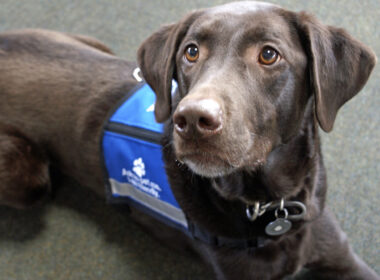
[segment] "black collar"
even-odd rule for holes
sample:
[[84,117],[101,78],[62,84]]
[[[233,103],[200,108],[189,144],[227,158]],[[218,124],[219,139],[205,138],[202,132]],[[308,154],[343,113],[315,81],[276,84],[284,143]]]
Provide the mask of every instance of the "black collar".
[[209,231],[205,230],[198,226],[188,220],[188,226],[189,232],[187,232],[187,235],[194,239],[202,242],[210,246],[215,247],[224,247],[234,249],[255,249],[263,247],[271,241],[268,238],[259,236],[251,239],[237,239],[224,237],[211,234]]
[[[255,249],[263,247],[273,240],[265,236],[258,236],[248,239],[237,239],[224,237],[215,235],[193,223],[187,218],[188,228],[188,232],[185,232],[192,238],[200,241],[208,245],[215,247],[224,247],[236,249]],[[250,218],[247,211],[247,218],[253,221],[260,217],[262,215],[267,211],[276,210],[275,214],[277,220],[277,214],[278,210],[282,211],[286,210],[286,215],[285,219],[288,219],[294,222],[303,221],[305,217],[306,213],[306,206],[302,203],[298,201],[286,201],[282,198],[281,201],[277,203],[272,202],[264,204],[263,207],[257,207],[258,212],[255,219]],[[285,207],[294,207],[300,210],[300,214],[289,215]]]

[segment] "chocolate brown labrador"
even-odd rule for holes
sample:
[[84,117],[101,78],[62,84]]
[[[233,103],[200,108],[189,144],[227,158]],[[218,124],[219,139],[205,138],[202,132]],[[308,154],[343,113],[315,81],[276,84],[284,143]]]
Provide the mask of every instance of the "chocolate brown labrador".
[[[193,240],[138,213],[139,222],[151,228],[163,238],[177,240],[182,238],[212,266],[217,279],[278,279],[297,273],[303,266],[313,270],[323,279],[380,279],[367,265],[354,254],[333,215],[325,205],[326,174],[321,153],[318,127],[331,132],[338,109],[359,92],[366,82],[376,62],[375,53],[341,29],[324,25],[307,13],[295,13],[270,4],[254,2],[237,2],[191,13],[179,22],[163,27],[144,42],[138,52],[138,61],[144,78],[156,93],[155,115],[158,122],[165,122],[165,135],[163,139],[163,153],[168,177],[175,196],[193,227]],[[99,149],[103,123],[109,111],[137,83],[131,75],[135,65],[116,57],[106,46],[92,38],[41,30],[25,30],[0,34],[0,202],[9,206],[24,207],[36,203],[51,187],[49,171],[51,165],[81,183],[103,193],[103,179]],[[170,90],[172,79],[177,81],[179,90],[172,96]]]

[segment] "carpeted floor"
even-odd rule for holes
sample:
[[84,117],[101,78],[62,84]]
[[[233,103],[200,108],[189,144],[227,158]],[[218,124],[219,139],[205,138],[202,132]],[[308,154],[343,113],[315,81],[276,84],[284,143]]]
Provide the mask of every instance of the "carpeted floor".
[[[212,279],[206,269],[200,262],[163,247],[132,223],[125,214],[105,204],[102,198],[68,180],[61,180],[56,183],[58,190],[52,200],[43,207],[25,211],[17,211],[0,206],[0,280],[40,280],[44,279],[61,280],[94,279],[120,280],[129,279]],[[327,134],[322,133],[324,154],[328,172],[329,185],[328,202],[340,221],[355,251],[380,274],[380,112],[380,69],[378,65],[369,82],[359,95],[339,112],[333,133]],[[104,41],[121,57],[134,60],[138,44],[162,24],[175,21],[192,9],[209,6],[226,2],[221,0],[200,1],[168,0],[157,1],[119,0],[77,1],[63,0],[59,1],[39,0],[0,0],[0,31],[13,29],[37,27],[90,35]],[[343,27],[356,37],[373,48],[379,57],[380,51],[380,2],[376,0],[343,0],[339,1],[317,0],[273,0],[273,2],[293,10],[306,10],[315,14],[326,23]],[[310,279],[308,275],[301,279]]]

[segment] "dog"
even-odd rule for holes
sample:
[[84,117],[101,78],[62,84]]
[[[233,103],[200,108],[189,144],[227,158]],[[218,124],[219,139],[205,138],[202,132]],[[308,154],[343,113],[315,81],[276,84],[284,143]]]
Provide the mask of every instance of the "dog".
[[[327,184],[317,127],[331,132],[338,109],[360,91],[367,81],[376,62],[375,53],[341,29],[324,25],[311,15],[289,11],[275,5],[258,2],[237,2],[190,13],[178,23],[164,26],[144,41],[138,51],[138,64],[144,78],[156,94],[155,113],[156,121],[165,123],[165,132],[162,140],[163,154],[167,176],[176,199],[192,226],[192,239],[174,229],[173,230],[132,208],[130,215],[160,238],[179,241],[197,252],[214,270],[216,279],[280,279],[297,273],[303,266],[313,270],[323,279],[380,279],[351,249],[344,234],[325,202]],[[1,33],[0,41],[0,203],[11,207],[25,208],[41,200],[51,189],[50,169],[55,168],[101,194],[105,191],[99,146],[105,119],[115,105],[138,84],[132,74],[137,64],[117,58],[106,45],[90,37],[43,30],[24,30]],[[178,84],[177,92],[172,96],[171,87],[173,78]]]

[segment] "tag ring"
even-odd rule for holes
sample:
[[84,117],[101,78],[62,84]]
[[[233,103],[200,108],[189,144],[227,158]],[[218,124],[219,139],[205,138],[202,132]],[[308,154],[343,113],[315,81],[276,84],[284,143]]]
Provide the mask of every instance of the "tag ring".
[[278,218],[279,218],[278,212],[279,210],[283,212],[284,213],[284,217],[281,218],[286,219],[288,218],[288,212],[286,208],[281,209],[281,206],[279,209],[278,207],[275,211],[275,217]]

